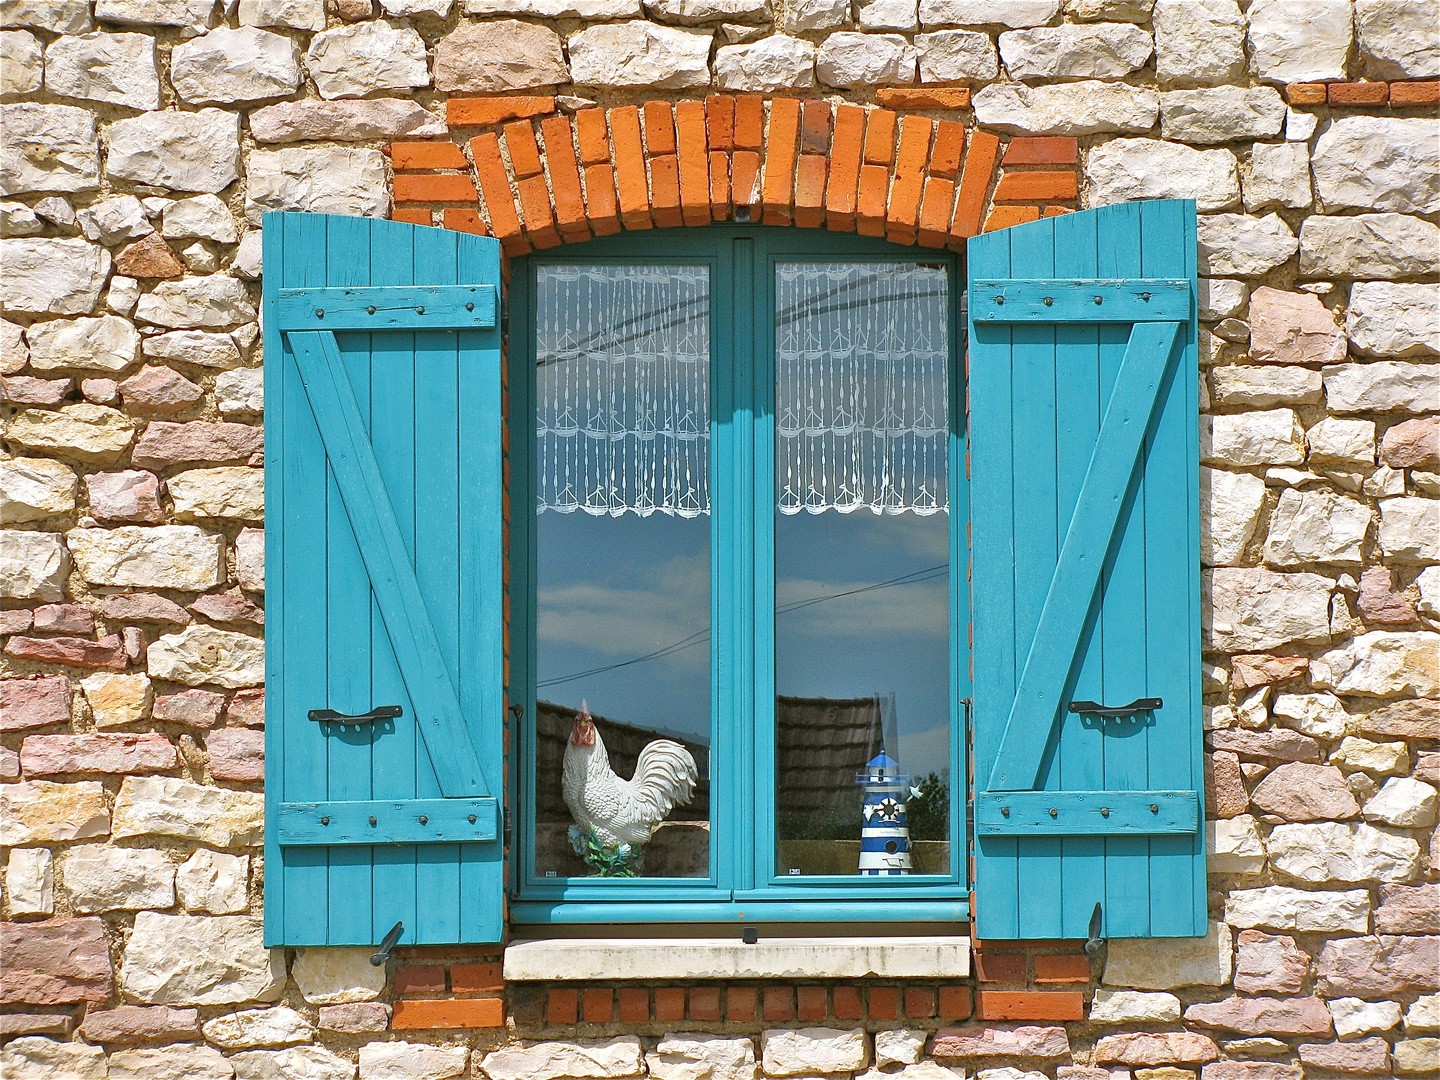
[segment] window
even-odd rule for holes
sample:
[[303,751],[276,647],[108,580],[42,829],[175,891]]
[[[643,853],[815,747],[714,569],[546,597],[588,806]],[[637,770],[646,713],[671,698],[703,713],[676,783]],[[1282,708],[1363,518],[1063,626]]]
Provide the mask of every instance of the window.
[[521,917],[553,917],[546,905],[581,902],[606,919],[606,901],[662,901],[690,917],[733,917],[728,908],[757,901],[798,902],[796,913],[825,918],[825,902],[885,904],[871,918],[920,917],[925,901],[961,898],[962,799],[951,790],[963,773],[964,643],[952,628],[965,626],[964,494],[957,260],[855,237],[719,226],[625,237],[516,261],[511,297],[512,698],[523,705],[521,755],[511,764],[521,809],[516,856]]

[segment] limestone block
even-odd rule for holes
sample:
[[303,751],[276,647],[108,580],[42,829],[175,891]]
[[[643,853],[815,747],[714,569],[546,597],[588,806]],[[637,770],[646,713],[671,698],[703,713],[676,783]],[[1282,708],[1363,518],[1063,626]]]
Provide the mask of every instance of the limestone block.
[[1362,556],[1361,547],[1371,520],[1371,512],[1366,503],[1327,491],[1285,489],[1271,519],[1270,532],[1264,547],[1264,557],[1267,564],[1280,567],[1293,567],[1311,563],[1329,563],[1359,566]]
[[1233,963],[1233,939],[1230,927],[1223,922],[1210,921],[1205,938],[1145,939],[1114,939],[1109,943],[1103,979],[1105,985],[1147,990],[1165,990],[1185,986],[1222,986],[1230,981]]
[[264,211],[281,210],[377,217],[387,216],[390,206],[385,157],[378,149],[342,147],[314,148],[307,146],[270,151],[258,150],[251,153],[247,173],[246,215],[251,224],[258,226]]
[[1239,562],[1254,532],[1264,503],[1265,487],[1263,480],[1249,474],[1207,469],[1201,471],[1201,552],[1203,565],[1234,565]]
[[[519,14],[550,19],[567,18],[595,21],[613,21],[644,17],[645,10],[640,0],[463,0],[465,13],[474,15]],[[708,17],[689,20],[703,22],[729,16],[718,12],[723,7],[744,5],[749,0],[740,0],[739,4],[725,0],[714,3],[709,0],[678,0],[671,8],[684,8],[692,13],[715,12]],[[658,10],[652,13],[662,22],[686,22],[687,19],[662,18]],[[436,3],[444,0],[401,0],[402,3]]]
[[236,103],[289,95],[301,84],[298,47],[289,38],[249,26],[236,29],[220,28],[174,47],[171,64],[172,80],[181,99],[193,103]]
[[167,908],[175,903],[175,868],[164,853],[156,850],[114,847],[107,845],[85,845],[71,848],[65,854],[62,866],[63,878],[76,912],[93,913],[122,909]]
[[43,314],[68,315],[87,314],[94,309],[110,269],[111,257],[107,250],[82,239],[8,238],[0,241],[0,262],[7,270],[0,278],[0,303],[9,314]]
[[192,686],[209,685],[236,688],[260,685],[264,680],[263,643],[260,638],[200,625],[193,624],[176,633],[164,635],[151,644],[147,651],[148,670],[152,677],[166,679]]
[[1360,770],[1375,774],[1403,774],[1409,770],[1409,757],[1406,744],[1402,742],[1377,742],[1356,736],[1346,736],[1331,755],[1330,761],[1348,772]]
[[382,98],[367,100],[344,100],[328,101],[311,99],[273,104],[252,111],[248,118],[251,133],[257,142],[284,143],[316,139],[331,141],[354,141],[387,138],[419,138],[447,134],[448,126],[444,120],[410,100]]
[[999,52],[1012,79],[1120,78],[1145,66],[1154,50],[1152,35],[1130,23],[1071,24],[1009,31],[999,36]]
[[1440,616],[1440,569],[1428,567],[1417,576],[1415,583],[1419,588],[1421,596],[1417,609],[1421,615],[1433,622]]
[[1388,1001],[1373,1002],[1351,997],[1342,997],[1330,1000],[1327,1004],[1331,1013],[1336,1034],[1342,1039],[1362,1035],[1393,1030],[1400,1024],[1401,1008],[1398,1002]]
[[875,1067],[879,1069],[889,1065],[909,1065],[918,1063],[923,1056],[928,1032],[916,1029],[903,1028],[891,1030],[879,1031],[875,1033]]
[[224,1056],[212,1047],[193,1044],[181,1044],[155,1048],[125,1048],[112,1053],[109,1062],[109,1080],[231,1080],[234,1071]]
[[10,853],[5,872],[5,890],[10,915],[48,915],[54,912],[54,877],[52,852],[45,848],[15,848]]
[[1202,573],[1202,590],[1210,600],[1203,608],[1205,636],[1215,650],[1233,652],[1266,651],[1290,642],[1326,642],[1329,638],[1329,600],[1333,583],[1327,578],[1307,573],[1275,573],[1261,568],[1218,568]]
[[239,0],[238,9],[239,22],[246,26],[282,26],[295,29],[315,31],[324,30],[326,26],[324,0]]
[[1259,361],[1295,364],[1321,364],[1342,362],[1345,356],[1345,339],[1331,314],[1314,294],[1285,291],[1262,285],[1252,292],[1249,319],[1251,328],[1250,351],[1253,358]]
[[1380,500],[1381,518],[1379,537],[1380,545],[1391,561],[1402,563],[1440,563],[1440,501],[1419,496]]
[[1246,68],[1244,48],[1245,19],[1236,0],[1156,0],[1153,11],[1157,76],[1162,85],[1189,86],[1209,86],[1243,82]]
[[425,43],[416,31],[407,27],[394,27],[384,22],[366,21],[347,26],[341,26],[316,34],[306,54],[306,68],[324,99],[361,97],[381,89],[406,89],[429,86]]
[[114,836],[164,836],[197,841],[217,847],[256,846],[263,840],[263,795],[202,786],[173,777],[125,777],[115,805]]
[[[147,357],[164,361],[174,361],[208,368],[225,369],[237,367],[242,359],[233,339],[228,334],[189,330],[182,330],[147,337],[142,344],[142,350]],[[232,310],[228,313],[238,317],[244,314],[244,309]]]
[[153,690],[149,678],[143,674],[121,674],[106,672],[97,672],[80,681],[96,727],[102,729],[114,728],[141,721],[149,716],[153,700]]
[[182,27],[194,31],[202,30],[212,23],[214,0],[97,0],[95,13],[96,19],[124,24],[170,26]]
[[1159,101],[1163,138],[1185,142],[1207,144],[1228,142],[1240,139],[1273,137],[1279,134],[1285,118],[1285,106],[1278,92],[1271,88],[1216,87],[1212,88],[1173,90],[1161,94]]
[[914,44],[918,54],[920,78],[921,82],[947,82],[963,80],[993,80],[998,74],[998,58],[995,47],[988,34],[964,30],[943,30],[915,36]]
[[844,88],[854,88],[881,85],[907,85],[915,82],[917,53],[902,35],[894,34],[868,34],[839,31],[827,37],[816,56],[816,74],[821,84]]
[[1345,932],[1364,933],[1368,930],[1369,912],[1369,893],[1365,890],[1326,892],[1310,892],[1283,886],[1267,886],[1261,888],[1231,891],[1225,900],[1225,922],[1236,928],[1259,928],[1328,933]]
[[[359,1073],[361,1080],[450,1080],[464,1076],[470,1052],[465,1046],[443,1047],[403,1042],[372,1042],[359,1047]],[[544,1080],[549,1074],[537,1072],[526,1075],[526,1079]],[[490,1073],[491,1080],[508,1080],[506,1074]]]
[[168,239],[203,238],[226,244],[233,243],[239,238],[235,220],[225,203],[213,195],[207,194],[169,202],[163,210],[161,232]]
[[1339,647],[1314,658],[1311,667],[1311,683],[1319,688],[1335,690],[1339,694],[1384,697],[1407,695],[1433,697],[1440,693],[1440,674],[1435,671],[1434,652],[1437,641],[1436,635],[1420,632],[1399,633],[1384,631],[1373,631],[1361,635]]
[[1253,1035],[1324,1035],[1330,1032],[1330,1017],[1322,1001],[1317,997],[1287,998],[1252,998],[1235,996],[1218,1002],[1203,1002],[1192,1005],[1185,1011],[1185,1021],[1199,1026],[1215,1028]]
[[1259,276],[1283,264],[1297,252],[1299,244],[1289,226],[1276,214],[1272,213],[1263,217],[1237,214],[1209,214],[1199,217],[1198,232],[1201,273],[1214,275]]
[[1316,140],[1311,162],[1316,190],[1327,211],[1346,208],[1428,214],[1440,208],[1440,146],[1433,137],[1433,121],[1394,117],[1348,116],[1338,119]]
[[1440,418],[1431,417],[1402,422],[1386,430],[1382,446],[1382,457],[1386,464],[1395,469],[1407,468],[1440,469]]
[[1151,18],[1154,0],[1064,0],[1063,11],[1069,16],[1079,21],[1115,20],[1140,23],[1149,22]]
[[99,782],[59,783],[41,780],[0,785],[0,845],[44,844],[103,836],[110,831],[110,814],[106,804],[104,789]]
[[28,361],[28,349],[25,343],[23,328],[16,324],[0,318],[0,375],[11,375],[22,370]]
[[29,1036],[12,1040],[0,1052],[0,1074],[11,1080],[53,1080],[59,1076],[68,1080],[108,1080],[106,1057],[103,1048],[78,1042],[64,1042],[37,1036]]
[[570,36],[568,46],[573,80],[580,85],[626,87],[641,86],[668,90],[709,85],[709,51],[713,36],[710,32],[690,30],[637,21],[588,27]]
[[[93,190],[99,186],[99,165],[96,117],[88,110],[71,106],[19,102],[0,105],[0,124],[6,136],[0,147],[0,195],[34,192],[77,192]],[[10,263],[9,247],[7,243],[5,262]]]
[[[1245,208],[1248,213],[1279,207],[1294,208],[1308,208],[1313,204],[1308,147],[1302,143],[1288,142],[1275,144],[1257,143],[1252,146],[1249,162],[1242,166],[1242,182]],[[1306,222],[1302,222],[1302,268],[1304,264],[1304,231]]]
[[[1351,287],[1349,310],[1346,317],[1346,330],[1354,350],[1367,355],[1389,357],[1440,353],[1440,285],[1381,282],[1358,282]],[[34,349],[32,333],[32,357]]]
[[167,479],[167,487],[174,501],[175,514],[180,521],[212,518],[257,521],[263,519],[264,511],[263,470],[244,467],[220,467],[209,469],[195,469],[177,474]]
[[0,11],[0,25],[33,27],[65,34],[85,33],[92,26],[89,0],[9,0]]
[[1059,0],[920,0],[920,20],[926,26],[982,25],[997,24],[1012,28],[1020,28],[1043,25],[1053,19],[1060,7]]
[[768,1029],[762,1033],[761,1044],[764,1072],[769,1076],[804,1076],[819,1073],[853,1072],[864,1068],[870,1059],[864,1029],[842,1030],[814,1027],[797,1029]]
[[1329,694],[1292,694],[1278,694],[1271,707],[1271,712],[1288,726],[1309,736],[1330,741],[1337,740],[1350,731],[1353,721],[1338,699]]
[[224,539],[193,526],[166,526],[152,527],[122,526],[114,529],[86,528],[70,530],[67,541],[82,577],[91,584],[176,589],[201,592],[224,582]]
[[[92,473],[85,477],[90,515],[105,521],[118,521],[158,523],[164,520],[165,514],[159,502],[160,483],[154,473],[138,470],[123,470],[114,472]],[[127,392],[127,403],[133,403],[131,395]]]
[[[888,30],[913,32],[919,29],[918,0],[862,0],[857,9],[857,23],[862,30]],[[987,34],[986,43],[990,44]]]
[[770,92],[786,89],[805,89],[814,85],[814,67],[816,47],[808,41],[782,34],[774,34],[754,44],[721,46],[717,51],[715,63],[715,81],[719,89]]
[[1198,209],[1208,211],[1224,209],[1238,204],[1241,196],[1235,155],[1226,149],[1200,150],[1156,139],[1136,138],[1114,140],[1093,147],[1085,157],[1085,172],[1091,205],[1106,205],[1126,201],[1160,198],[1195,198]]
[[68,554],[59,534],[24,530],[0,529],[0,597],[52,602],[64,599],[64,581],[69,568]]
[[1097,989],[1091,1007],[1089,1018],[1092,1023],[1111,1024],[1146,1023],[1164,1023],[1178,1020],[1181,1012],[1179,999],[1168,993],[1145,993],[1136,991]]
[[548,27],[512,20],[499,20],[481,23],[463,23],[435,45],[435,89],[443,92],[496,93],[564,83],[570,80],[558,34]]
[[[1206,822],[1207,866],[1211,872],[1226,874],[1258,874],[1264,871],[1266,860],[1266,851],[1254,818],[1248,815]],[[1178,1001],[1175,1016],[1135,1016],[1122,1011],[1113,1022],[1121,1022],[1178,1019]],[[1092,1009],[1091,1020],[1096,1019]]]
[[109,149],[106,167],[107,177],[179,191],[219,192],[239,177],[240,159],[237,113],[211,108],[192,112],[159,111],[117,121],[109,126]]
[[349,1060],[319,1046],[296,1046],[278,1050],[250,1050],[231,1055],[228,1060],[235,1071],[235,1080],[289,1080],[294,1076],[306,1080],[354,1080],[357,1066]]
[[404,16],[416,14],[430,14],[442,19],[448,14],[455,0],[380,0],[382,11],[388,16]]
[[1403,1075],[1432,1076],[1440,1066],[1440,1038],[1430,1037],[1401,1040],[1393,1045],[1391,1057],[1396,1070]]
[[1083,81],[1030,87],[1022,84],[996,83],[982,88],[971,98],[977,122],[987,128],[1019,134],[1079,136],[1110,132],[1148,132],[1155,124],[1159,106],[1158,95],[1152,90],[1114,82]]
[[119,980],[125,993],[145,1004],[221,1005],[256,1000],[276,1000],[281,994],[285,980],[284,950],[264,948],[261,920],[243,916],[208,916],[168,915],[147,911],[138,914],[125,951]]
[[1323,400],[1322,374],[1316,369],[1293,366],[1224,365],[1212,369],[1212,401],[1220,404],[1270,408],[1278,405],[1317,404]]
[[[202,849],[194,853],[176,871],[175,883],[180,903],[189,911],[213,914],[228,914],[245,912],[247,905],[248,856],[236,856]],[[242,1045],[283,1045],[279,1043],[253,1042]],[[224,1045],[209,1032],[207,1027],[206,1036],[219,1045]]]
[[259,1047],[280,1047],[314,1041],[315,1028],[302,1014],[286,1006],[277,1006],[272,1008],[248,1010],[219,1016],[202,1025],[206,1040],[223,1049],[235,1050]]
[[141,297],[135,312],[137,320],[167,327],[177,328],[224,327],[254,320],[256,310],[248,297],[245,286],[233,278],[218,274],[161,282],[149,293]]
[[61,37],[49,45],[45,57],[45,81],[48,91],[61,96],[114,103],[141,110],[160,109],[161,99],[154,38],[146,34],[93,32],[84,35]]
[[1434,5],[1429,0],[1355,0],[1355,26],[1360,54],[1368,76],[1375,79],[1435,78],[1440,75],[1440,24],[1435,17]]
[[1249,288],[1244,282],[1230,279],[1216,278],[1201,278],[1199,282],[1199,319],[1211,321],[1239,315],[1246,305],[1249,295]]
[[1385,781],[1379,792],[1366,801],[1363,811],[1366,820],[1402,828],[1427,828],[1435,824],[1440,797],[1433,785],[1407,777],[1391,777]]
[[1407,1034],[1415,1034],[1440,1031],[1440,994],[1430,994],[1419,997],[1406,1011],[1404,1023]]
[[1410,837],[1387,832],[1366,823],[1314,822],[1279,825],[1272,829],[1266,843],[1272,868],[1290,877],[1314,884],[1410,880],[1420,869],[1419,843]]
[[[1235,989],[1242,993],[1276,992],[1286,994],[1300,993],[1310,967],[1310,955],[1296,945],[1293,937],[1269,935],[1257,930],[1244,930],[1238,936],[1235,981]],[[1324,1023],[1327,1031],[1330,1025],[1327,1017]]]
[[1324,368],[1322,373],[1326,394],[1328,410],[1333,413],[1386,412],[1400,411],[1413,412],[1431,412],[1440,392],[1440,368],[1433,364],[1415,364],[1391,361],[1379,361],[1363,364],[1342,364]]
[[1281,83],[1345,79],[1345,63],[1352,39],[1352,12],[1349,0],[1254,0],[1248,10],[1248,42],[1258,77],[1265,81]]
[[391,1015],[391,1006],[380,1002],[359,1002],[328,1006],[321,1006],[319,1010],[319,1025],[322,1031],[332,1031],[347,1034],[361,1034],[374,1031],[382,1032],[388,1029]]
[[778,26],[787,34],[797,34],[831,29],[844,25],[850,18],[849,4],[841,0],[784,0]]
[[74,510],[77,487],[77,476],[70,468],[53,459],[21,457],[0,461],[0,519],[8,523],[40,521],[57,514],[66,514]]
[[368,964],[372,950],[361,948],[309,948],[300,952],[292,969],[292,977],[305,1000],[316,1005],[337,1004],[375,1000],[385,988],[385,971]]
[[31,325],[27,334],[31,356],[31,366],[35,371],[78,370],[112,372],[120,372],[136,361],[139,353],[140,336],[129,320],[113,315],[104,315],[96,318],[60,319]]
[[23,30],[0,31],[0,94],[11,95],[23,95],[32,93],[40,89],[43,79],[43,49],[37,38],[32,34]]
[[244,368],[225,372],[216,377],[215,392],[217,404],[222,413],[228,416],[235,414],[255,415],[263,412],[263,381],[261,369],[255,368]]
[[258,230],[251,230],[244,235],[235,253],[231,266],[231,271],[239,276],[248,280],[255,280],[261,278],[263,257],[263,248],[261,234]]
[[1220,415],[1210,418],[1208,440],[1204,432],[1201,437],[1202,459],[1211,464],[1246,467],[1250,466],[1298,464],[1304,461],[1304,432],[1293,410],[1283,408],[1263,411]]

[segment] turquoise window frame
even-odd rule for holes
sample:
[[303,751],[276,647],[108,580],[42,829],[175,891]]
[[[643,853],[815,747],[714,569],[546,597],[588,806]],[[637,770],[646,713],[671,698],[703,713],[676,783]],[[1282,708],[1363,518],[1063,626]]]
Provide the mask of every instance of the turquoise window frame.
[[[537,253],[513,260],[507,313],[510,438],[510,702],[520,705],[520,717],[510,715],[508,789],[515,827],[510,837],[510,918],[513,923],[670,922],[948,922],[968,919],[968,704],[971,684],[966,397],[961,296],[965,280],[960,256],[847,234],[750,225],[718,224],[703,228],[656,230]],[[534,462],[535,381],[533,301],[537,269],[544,265],[597,263],[707,265],[711,283],[711,667],[712,679],[710,872],[707,878],[665,879],[542,878],[533,873],[535,817],[530,763],[536,759],[534,669],[536,552]],[[838,259],[922,263],[948,270],[951,356],[950,543],[951,874],[858,880],[854,875],[787,877],[775,873],[774,710],[757,706],[774,700],[774,439],[774,284],[776,263]]]

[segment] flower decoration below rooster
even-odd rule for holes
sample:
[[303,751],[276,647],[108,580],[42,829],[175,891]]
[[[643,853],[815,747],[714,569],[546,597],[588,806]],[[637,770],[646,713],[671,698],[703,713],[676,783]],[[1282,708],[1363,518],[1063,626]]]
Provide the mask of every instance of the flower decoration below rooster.
[[683,745],[668,739],[653,740],[642,749],[630,781],[616,775],[610,764],[606,747],[584,702],[563,753],[562,794],[576,824],[569,829],[570,844],[597,876],[634,877],[641,871],[645,844],[674,807],[689,803],[699,778],[695,760]]

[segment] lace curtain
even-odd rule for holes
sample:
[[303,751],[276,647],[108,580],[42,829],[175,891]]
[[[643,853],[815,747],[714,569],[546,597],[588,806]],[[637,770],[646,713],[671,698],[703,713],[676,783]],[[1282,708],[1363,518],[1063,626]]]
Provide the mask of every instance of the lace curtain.
[[916,264],[792,263],[776,267],[776,385],[778,510],[783,513],[868,510],[880,514],[948,512],[948,305],[946,271]]
[[541,267],[537,276],[537,405],[538,511],[618,516],[627,512],[691,517],[709,513],[709,286],[707,266],[590,265]]

